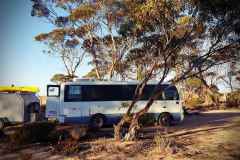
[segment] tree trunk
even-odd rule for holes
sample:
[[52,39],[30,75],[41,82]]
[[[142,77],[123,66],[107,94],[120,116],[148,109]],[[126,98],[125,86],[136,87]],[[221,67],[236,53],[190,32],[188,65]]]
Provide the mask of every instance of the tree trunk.
[[140,129],[138,121],[140,116],[137,114],[135,114],[135,115],[131,121],[131,124],[128,130],[128,131],[124,137],[124,140],[127,141],[133,141],[137,139],[137,134],[139,129]]
[[[151,106],[151,104],[148,106],[150,99],[148,102],[144,109],[143,109],[138,112],[134,114],[133,118],[132,120],[130,114],[132,110],[132,109],[138,100],[139,100],[143,93],[143,90],[148,81],[151,77],[153,72],[156,65],[155,63],[154,63],[151,68],[149,72],[146,76],[144,80],[137,86],[134,96],[133,100],[129,106],[127,111],[121,120],[118,124],[114,126],[114,139],[118,141],[122,139],[121,133],[124,126],[130,122],[130,127],[128,131],[132,131],[128,133],[130,134],[126,134],[128,135],[126,136],[130,138],[124,138],[124,140],[133,139],[135,139],[136,135],[136,131],[138,130],[138,120],[139,118],[142,114],[139,113],[143,112],[141,111],[146,109],[146,107],[149,107]],[[159,83],[159,86],[162,82],[162,79]]]
[[[120,122],[115,126],[114,127],[114,134],[115,140],[119,141],[120,140],[122,139],[126,141],[132,141],[136,139],[137,138],[137,134],[140,128],[138,122],[140,117],[146,113],[147,113],[149,109],[158,95],[163,92],[161,92],[157,94],[154,94],[150,97],[148,102],[145,106],[144,108],[137,112],[131,117],[133,118],[126,117],[126,116],[122,118]],[[130,126],[126,135],[125,134],[123,138],[121,135],[121,131],[123,127],[124,124],[129,123],[130,121]]]
[[138,122],[140,117],[146,113],[147,113],[149,109],[153,103],[156,96],[157,95],[153,95],[152,98],[151,96],[148,102],[143,109],[142,109],[136,113],[134,113],[134,115],[132,119],[131,120],[130,126],[128,130],[128,133],[125,135],[124,140],[127,141],[132,141],[137,139],[137,134],[139,130],[140,129],[139,124]]
[[122,138],[122,129],[125,123],[126,125],[127,121],[127,119],[125,115],[117,125],[114,125],[114,137],[116,141],[120,141]]

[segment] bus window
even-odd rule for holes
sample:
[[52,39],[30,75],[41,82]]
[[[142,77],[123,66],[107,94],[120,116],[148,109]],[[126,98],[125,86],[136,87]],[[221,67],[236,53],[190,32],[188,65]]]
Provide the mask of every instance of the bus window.
[[65,100],[68,101],[77,101],[81,100],[81,94],[82,96],[81,92],[82,94],[81,86],[79,85],[68,85],[67,87],[66,85],[65,92]]
[[138,86],[135,85],[124,85],[121,90],[122,95],[122,99],[128,101],[129,100],[133,100],[134,95],[136,87]]
[[82,98],[83,101],[117,101],[124,100],[122,88],[124,87],[120,85],[86,85],[81,89],[83,89],[83,93]]
[[166,89],[165,88],[164,93],[163,95],[165,100],[179,100],[179,96],[177,90],[174,88],[168,88],[170,89]]
[[60,86],[58,85],[48,85],[47,88],[47,96],[50,97],[59,97],[60,95]]

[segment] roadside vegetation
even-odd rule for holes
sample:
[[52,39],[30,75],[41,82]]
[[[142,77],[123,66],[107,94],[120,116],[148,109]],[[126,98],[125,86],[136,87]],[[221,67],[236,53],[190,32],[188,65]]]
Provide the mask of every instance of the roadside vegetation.
[[[127,142],[116,142],[113,137],[113,131],[112,129],[90,132],[85,136],[77,140],[74,139],[68,136],[58,127],[53,130],[58,133],[58,137],[57,141],[52,141],[51,135],[44,130],[41,135],[50,138],[47,142],[40,139],[36,140],[36,136],[37,134],[32,137],[30,136],[25,142],[20,144],[17,140],[11,143],[5,138],[0,143],[0,159],[10,159],[10,160],[18,158],[35,160],[41,158],[50,159],[54,157],[58,157],[58,159],[74,159],[78,160],[91,159],[99,160],[106,159],[110,160],[121,159],[170,159],[197,159],[224,159],[236,160],[240,157],[239,150],[240,149],[238,132],[240,131],[239,121],[240,123],[240,111],[234,112],[230,110],[225,111],[217,112],[207,112],[207,114],[187,116],[184,124],[182,124],[166,128],[158,126],[151,126],[142,128],[141,132],[143,136],[140,136],[138,140]],[[35,141],[30,142],[31,137]],[[39,126],[43,126],[42,124],[38,124]],[[60,137],[64,135],[66,137]]]

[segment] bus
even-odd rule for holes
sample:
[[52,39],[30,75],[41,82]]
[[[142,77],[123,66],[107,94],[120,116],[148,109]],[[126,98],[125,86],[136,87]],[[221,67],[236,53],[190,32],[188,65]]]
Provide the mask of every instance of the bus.
[[[126,111],[133,98],[136,88],[139,82],[110,81],[82,80],[77,80],[73,82],[67,82],[60,85],[48,85],[47,88],[46,117],[48,119],[54,119],[62,123],[69,123],[86,124],[99,129],[105,125],[112,125],[118,122]],[[153,115],[156,122],[162,125],[169,125],[176,122],[180,122],[184,119],[183,109],[177,89],[175,86],[167,84],[162,84],[160,88],[164,91],[153,103],[148,113]],[[144,88],[142,98],[135,104],[133,112],[137,112],[145,106],[157,83],[153,83],[149,82]]]

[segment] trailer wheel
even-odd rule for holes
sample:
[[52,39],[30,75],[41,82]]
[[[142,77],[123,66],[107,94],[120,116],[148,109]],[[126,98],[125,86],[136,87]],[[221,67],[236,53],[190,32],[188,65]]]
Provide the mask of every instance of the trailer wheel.
[[170,113],[164,112],[165,113],[161,113],[158,119],[158,124],[162,125],[163,126],[170,126],[172,123],[172,117]]
[[2,130],[4,128],[5,124],[4,120],[2,119],[0,119],[0,130]]

